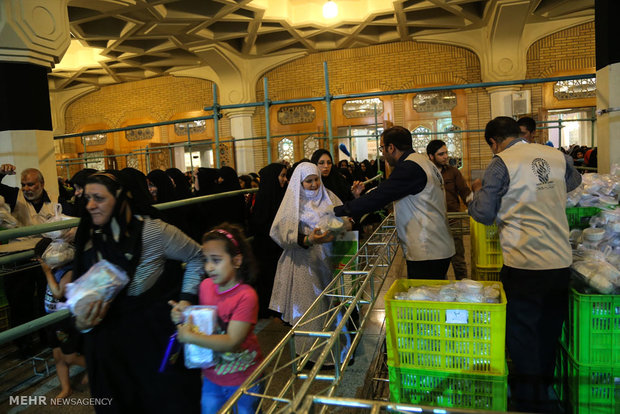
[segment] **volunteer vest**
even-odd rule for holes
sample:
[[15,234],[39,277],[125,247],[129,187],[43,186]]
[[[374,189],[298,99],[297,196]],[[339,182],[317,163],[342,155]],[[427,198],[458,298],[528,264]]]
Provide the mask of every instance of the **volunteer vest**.
[[18,221],[21,226],[28,226],[37,224],[41,224],[46,222],[55,215],[54,204],[50,202],[44,202],[38,214],[31,203],[27,201],[23,195],[21,189],[18,193],[16,202],[12,214]]
[[498,154],[507,167],[510,181],[507,192],[502,198],[497,217],[500,241],[502,247],[504,263],[508,266],[520,269],[533,270],[543,270],[565,268],[572,264],[572,253],[569,241],[569,228],[565,212],[566,200],[566,183],[565,179],[566,163],[563,154],[559,151],[544,145],[518,142]]
[[426,185],[420,193],[406,196],[394,202],[395,217],[397,233],[404,251],[406,259],[410,261],[419,261],[445,259],[451,257],[455,254],[454,242],[450,232],[446,212],[446,202],[445,198],[443,180],[439,171],[426,155],[414,153],[406,157],[406,161],[412,161],[419,165],[425,172],[427,179]]

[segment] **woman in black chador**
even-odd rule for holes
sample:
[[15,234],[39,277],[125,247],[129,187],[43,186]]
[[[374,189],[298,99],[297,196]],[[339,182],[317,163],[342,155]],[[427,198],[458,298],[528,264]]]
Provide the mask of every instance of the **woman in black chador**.
[[264,318],[274,313],[268,309],[278,260],[283,250],[270,238],[269,233],[274,219],[285,193],[287,180],[286,176],[287,170],[285,164],[273,163],[268,165],[259,171],[260,181],[255,203],[252,212],[250,224],[254,237],[252,244],[253,250],[258,263],[257,291],[259,298],[259,316]]

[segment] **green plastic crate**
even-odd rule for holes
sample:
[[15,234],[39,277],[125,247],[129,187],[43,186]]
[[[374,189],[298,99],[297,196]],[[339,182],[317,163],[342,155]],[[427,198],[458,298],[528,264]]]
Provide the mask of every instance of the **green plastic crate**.
[[556,369],[556,373],[560,372],[564,374],[562,378],[558,378],[558,382],[563,389],[562,394],[563,399],[566,403],[568,413],[591,414],[615,414],[620,413],[620,367],[613,367],[605,365],[578,364],[571,354],[562,345],[559,355],[559,369]]
[[507,373],[502,375],[464,374],[423,370],[395,368],[388,366],[390,397],[392,402],[455,408],[482,410],[506,411],[507,405]]
[[499,239],[498,229],[496,224],[489,226],[481,224],[470,218],[470,234],[472,265],[477,266],[497,266],[501,267],[503,263],[502,251]]
[[[397,279],[393,284],[385,296],[386,340],[388,365],[399,368],[435,370],[454,373],[493,374],[503,375],[505,371],[505,348],[506,300],[505,291],[501,289],[501,304],[397,300],[393,298],[397,292],[406,292],[410,287],[426,285],[431,286],[444,285],[452,282],[444,280]],[[498,282],[480,282],[487,286]]]
[[570,230],[571,229],[584,229],[589,227],[589,219],[593,216],[597,214],[602,210],[596,207],[570,207],[566,209],[566,214]]
[[479,281],[500,281],[500,273],[502,266],[485,266],[475,265],[474,273],[472,271],[472,279]]
[[568,320],[565,325],[567,333],[565,337],[568,350],[580,364],[601,364],[620,367],[620,295],[581,294],[572,288],[569,297],[569,309]]

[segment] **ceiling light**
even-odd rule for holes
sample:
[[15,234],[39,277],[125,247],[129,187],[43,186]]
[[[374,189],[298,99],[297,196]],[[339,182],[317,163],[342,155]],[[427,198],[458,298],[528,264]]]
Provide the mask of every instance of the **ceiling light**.
[[329,0],[324,4],[323,9],[323,16],[328,19],[335,18],[338,14],[338,6],[331,0]]

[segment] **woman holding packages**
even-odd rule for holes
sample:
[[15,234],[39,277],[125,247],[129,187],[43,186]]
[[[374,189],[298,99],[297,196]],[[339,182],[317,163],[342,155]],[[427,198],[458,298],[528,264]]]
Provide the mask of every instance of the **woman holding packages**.
[[186,262],[182,286],[176,286],[180,305],[195,303],[203,271],[203,261],[199,245],[176,228],[149,216],[153,212],[150,206],[138,204],[120,172],[96,173],[87,179],[85,189],[86,211],[79,225],[76,236],[76,256],[74,264],[75,278],[81,276],[94,264],[104,259],[124,270],[130,278],[129,283],[112,302],[92,302],[87,310],[76,319],[76,327],[84,333],[84,347],[92,398],[111,398],[110,405],[95,406],[96,412],[147,412],[151,413],[198,412],[200,397],[200,376],[181,367],[162,373],[157,372],[170,335],[175,332],[175,327],[169,318],[168,294],[172,283],[163,271],[166,258]]

